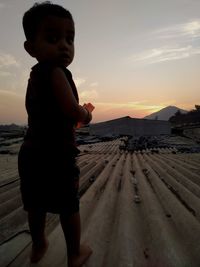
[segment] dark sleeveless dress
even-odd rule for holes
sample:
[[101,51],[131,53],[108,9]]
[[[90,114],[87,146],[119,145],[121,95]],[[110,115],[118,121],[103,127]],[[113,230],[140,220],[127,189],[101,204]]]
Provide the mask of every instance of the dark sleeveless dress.
[[[80,172],[76,162],[76,157],[80,151],[77,149],[75,141],[75,132],[74,127],[76,123],[69,116],[64,115],[54,95],[51,80],[51,73],[56,66],[51,64],[43,63],[38,63],[32,69],[27,87],[26,100],[26,108],[28,115],[28,129],[18,155],[18,169],[21,183],[20,185],[23,203],[25,210],[35,210],[47,212],[73,214],[79,210],[78,181]],[[70,84],[77,102],[79,101],[77,91],[71,75],[70,71],[61,66]]]

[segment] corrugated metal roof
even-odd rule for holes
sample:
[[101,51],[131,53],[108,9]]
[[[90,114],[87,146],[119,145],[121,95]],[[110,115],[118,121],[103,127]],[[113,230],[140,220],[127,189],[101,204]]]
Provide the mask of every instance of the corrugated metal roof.
[[[82,240],[87,242],[93,248],[93,254],[85,265],[87,267],[200,267],[200,153],[179,154],[173,149],[158,149],[158,153],[148,150],[131,153],[119,150],[120,139],[112,141],[80,146],[82,152],[78,160],[81,171],[80,189],[81,199]],[[6,156],[2,154],[4,161],[3,179],[1,179],[0,198],[1,202],[0,225],[1,232],[0,237],[1,244],[0,249],[0,266],[21,267],[33,266],[48,267],[67,267],[67,258],[64,237],[56,216],[49,214],[47,229],[50,246],[44,258],[37,264],[30,265],[28,256],[30,251],[31,243],[30,235],[27,230],[26,215],[22,209],[19,194],[19,184],[14,157],[10,159],[12,168],[6,168]]]

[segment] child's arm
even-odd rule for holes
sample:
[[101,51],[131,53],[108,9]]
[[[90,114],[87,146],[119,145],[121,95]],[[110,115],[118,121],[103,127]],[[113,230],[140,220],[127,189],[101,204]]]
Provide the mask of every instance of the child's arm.
[[90,122],[92,118],[91,112],[89,111],[85,108],[78,104],[77,100],[74,96],[72,89],[62,69],[58,68],[55,68],[52,73],[52,80],[53,90],[56,98],[61,109],[64,114],[65,115],[69,117],[78,122],[82,122],[82,123],[86,124]]

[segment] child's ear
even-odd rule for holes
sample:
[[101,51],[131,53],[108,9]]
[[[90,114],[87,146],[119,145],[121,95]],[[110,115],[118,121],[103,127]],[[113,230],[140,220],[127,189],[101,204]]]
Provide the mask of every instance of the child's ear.
[[35,55],[34,44],[31,42],[26,40],[24,43],[24,47],[27,52],[33,57],[35,57]]

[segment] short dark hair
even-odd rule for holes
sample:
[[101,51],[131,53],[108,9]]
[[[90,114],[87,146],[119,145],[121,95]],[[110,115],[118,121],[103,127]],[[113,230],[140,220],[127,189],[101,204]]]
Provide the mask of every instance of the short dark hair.
[[46,2],[38,3],[37,2],[27,11],[26,11],[23,17],[23,21],[22,22],[25,35],[27,40],[33,41],[34,40],[39,26],[42,20],[46,17],[50,15],[51,15],[62,18],[66,18],[71,19],[74,23],[71,13],[60,5],[54,4],[49,1],[44,1]]

